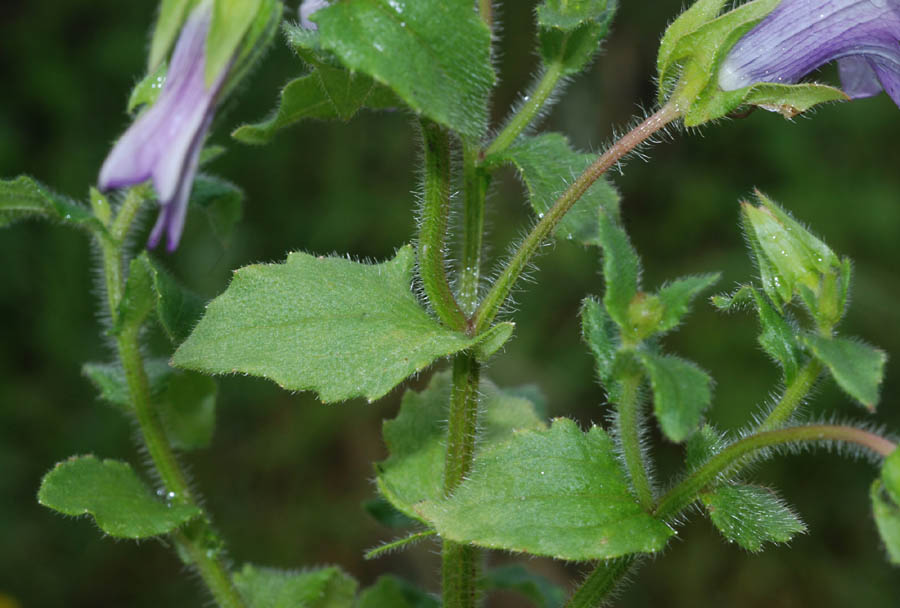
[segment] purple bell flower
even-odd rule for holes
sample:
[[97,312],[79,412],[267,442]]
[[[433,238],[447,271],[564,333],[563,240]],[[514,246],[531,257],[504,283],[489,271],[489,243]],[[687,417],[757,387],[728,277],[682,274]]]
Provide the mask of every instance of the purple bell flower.
[[100,190],[105,190],[136,184],[151,179],[161,205],[161,211],[148,240],[148,248],[156,248],[165,232],[168,252],[173,252],[177,247],[183,230],[188,201],[198,166],[200,153],[213,116],[217,97],[226,78],[226,68],[208,88],[205,82],[205,45],[211,19],[211,2],[202,2],[189,16],[184,24],[172,55],[167,77],[156,103],[142,114],[116,143],[104,162],[99,177]]
[[726,91],[736,90],[759,82],[794,84],[807,74],[829,62],[837,60],[843,90],[852,98],[869,97],[884,90],[900,107],[900,0],[782,0],[776,8],[733,47],[721,65],[718,78],[720,87]]

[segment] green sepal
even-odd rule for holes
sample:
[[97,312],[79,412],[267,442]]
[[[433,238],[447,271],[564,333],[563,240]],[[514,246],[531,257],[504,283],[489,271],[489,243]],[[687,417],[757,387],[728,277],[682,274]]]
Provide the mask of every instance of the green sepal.
[[583,301],[581,310],[582,330],[582,337],[594,356],[597,374],[602,384],[609,390],[614,381],[613,372],[615,368],[616,355],[621,345],[618,327],[604,309],[601,303],[592,297],[588,297]]
[[796,377],[804,358],[802,346],[799,340],[799,328],[784,318],[770,305],[770,301],[755,289],[749,288],[757,311],[761,327],[761,332],[757,340],[766,353],[782,367],[785,385],[790,385]]
[[221,242],[228,242],[236,226],[242,218],[243,212],[244,193],[242,189],[227,180],[207,174],[201,173],[195,178],[189,203],[192,208],[200,211],[205,215],[214,234]]
[[362,591],[354,604],[354,608],[440,608],[441,603],[437,598],[406,581],[391,575],[386,575],[378,578],[372,586]]
[[502,322],[493,326],[484,332],[479,336],[480,340],[474,348],[476,358],[481,362],[486,362],[504,346],[512,336],[515,328],[515,323],[511,322]]
[[101,221],[94,216],[89,209],[53,192],[38,181],[24,175],[11,180],[0,180],[0,228],[20,220],[32,217],[39,217],[102,234],[107,234]]
[[496,591],[513,591],[528,599],[535,608],[559,608],[563,605],[566,595],[564,590],[545,577],[531,571],[520,564],[511,564],[493,568],[484,572],[479,582],[480,589],[485,592]]
[[699,426],[704,412],[711,403],[712,393],[712,380],[708,374],[692,362],[670,355],[660,355],[642,351],[637,354],[648,374],[654,398],[654,413],[665,436],[675,442],[681,442],[688,438]]
[[249,608],[352,608],[358,582],[337,567],[329,567],[304,571],[286,571],[245,564],[241,570],[233,575],[234,585],[246,601]]
[[[398,511],[417,520],[423,520],[413,506],[422,500],[436,500],[443,497],[443,481],[445,466],[446,427],[447,411],[452,389],[451,373],[442,372],[434,375],[426,389],[421,392],[408,391],[404,394],[397,418],[383,422],[383,435],[390,456],[376,465],[376,481],[380,492]],[[482,431],[478,448],[505,440],[517,429],[545,428],[546,424],[536,412],[533,403],[515,391],[502,389],[485,380],[481,384]]]
[[716,283],[721,277],[720,273],[705,274],[680,278],[665,285],[658,291],[657,295],[662,306],[662,315],[654,331],[655,334],[667,332],[678,326],[689,310],[691,302],[696,296]]
[[780,112],[789,118],[820,103],[847,99],[846,95],[836,88],[813,84],[788,85],[768,83],[759,83],[733,91],[723,91],[718,84],[719,66],[737,41],[777,6],[779,0],[753,0],[719,16],[725,0],[701,0],[686,11],[669,27],[662,40],[657,60],[659,87],[659,103],[671,102],[683,114],[685,126],[695,126],[726,115],[743,105],[751,105]]
[[380,398],[413,373],[419,372],[440,358],[466,350],[496,336],[490,332],[474,337],[446,329],[426,313],[410,289],[415,259],[411,246],[401,248],[393,260],[380,264],[365,264],[334,257],[317,257],[299,252],[290,254],[285,263],[252,265],[237,270],[228,289],[208,305],[204,316],[172,358],[175,366],[216,374],[245,373],[271,379],[287,390],[315,390],[325,403],[363,397],[371,401]]
[[[220,96],[226,97],[243,80],[256,64],[265,54],[273,41],[281,23],[284,8],[282,2],[278,0],[259,0],[259,6],[236,50],[229,68],[229,74]],[[217,72],[210,71],[210,64],[207,62],[207,81],[212,82]],[[224,66],[229,67],[227,61]]]
[[556,64],[560,67],[562,76],[571,75],[579,72],[587,66],[599,49],[602,41],[608,34],[610,25],[617,9],[617,0],[546,0],[537,8],[537,18],[539,29],[539,50],[546,65]]
[[202,514],[197,506],[182,503],[176,500],[165,502],[156,498],[127,463],[111,460],[100,460],[93,456],[81,456],[71,458],[58,464],[43,477],[38,494],[39,503],[63,514],[73,516],[90,515],[103,532],[117,538],[141,539],[162,535],[173,531]]
[[[630,327],[629,306],[637,294],[640,283],[641,266],[638,256],[623,228],[619,225],[607,214],[601,213],[599,217],[600,239],[603,250],[603,268],[605,280],[604,307],[609,315],[624,331]],[[627,334],[624,337],[627,341],[631,336]]]
[[815,334],[806,334],[802,339],[813,355],[826,366],[837,383],[847,394],[869,410],[874,411],[879,399],[879,390],[884,374],[884,367],[888,356],[884,351],[857,341],[835,337],[828,338]]
[[[531,137],[522,137],[502,153],[484,159],[488,165],[507,163],[516,167],[529,195],[529,201],[536,215],[541,218],[565,190],[573,178],[581,173],[597,159],[595,155],[581,153],[573,150],[565,136],[558,133],[549,133]],[[586,245],[601,245],[599,214],[603,211],[618,219],[620,197],[617,190],[602,176],[584,194],[572,207],[555,228],[553,235],[560,239],[573,240]]]
[[487,102],[495,77],[490,55],[491,32],[467,0],[362,0],[354,2],[337,2],[316,12],[313,19],[318,25],[319,41],[322,47],[333,52],[348,69],[361,72],[388,86],[415,111],[467,137],[480,138],[487,130]]
[[[193,372],[186,372],[173,369],[165,359],[150,359],[144,361],[154,407],[159,415],[170,444],[177,449],[186,450],[204,448],[210,444],[215,426],[215,409],[217,386],[213,379]],[[108,403],[125,412],[133,412],[132,403],[124,370],[119,364],[87,363],[82,369],[84,375],[89,378],[98,390],[102,399]]]
[[[152,36],[147,69],[148,73],[155,72],[164,61],[170,49],[175,42],[180,31],[182,24],[187,17],[191,9],[197,4],[199,0],[161,0],[157,22]],[[131,111],[131,103],[128,110]]]
[[212,15],[206,42],[205,78],[207,86],[211,85],[219,75],[234,59],[242,40],[257,16],[263,0],[213,0]]
[[710,298],[711,303],[718,309],[723,312],[732,312],[752,305],[754,301],[752,287],[749,285],[740,285],[735,291],[729,294],[719,294],[715,295]]
[[796,534],[805,533],[807,528],[794,512],[776,495],[770,489],[749,485],[723,485],[710,492],[701,494],[701,499],[706,508],[711,521],[729,542],[734,542],[752,552],[761,552],[766,542],[783,543],[790,541]]
[[594,427],[584,434],[572,420],[556,419],[550,429],[518,431],[508,441],[484,449],[476,458],[471,473],[449,499],[422,502],[416,506],[417,512],[436,529],[444,539],[483,547],[577,561],[605,559],[636,553],[653,553],[663,548],[675,531],[644,511],[632,495],[611,439],[601,427]]
[[96,218],[104,227],[108,229],[112,218],[112,210],[108,198],[94,187],[89,187],[89,200],[92,212]]
[[885,546],[890,563],[900,566],[900,504],[893,501],[885,489],[881,479],[876,479],[873,483],[870,490],[870,496],[873,506],[873,512],[878,530]]
[[144,107],[150,107],[155,103],[164,85],[167,76],[168,66],[167,61],[163,61],[158,64],[156,68],[148,72],[134,87],[131,92],[126,108],[128,113],[132,113]]

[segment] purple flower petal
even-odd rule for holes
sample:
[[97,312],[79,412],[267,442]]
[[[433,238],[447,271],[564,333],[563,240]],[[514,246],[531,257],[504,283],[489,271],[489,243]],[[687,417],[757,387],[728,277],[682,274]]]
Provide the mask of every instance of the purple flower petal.
[[719,85],[724,91],[735,90],[760,82],[793,84],[812,71],[833,60],[839,60],[841,79],[847,93],[853,97],[872,96],[884,88],[899,106],[898,84],[900,80],[900,0],[782,0],[774,10],[735,45],[722,64],[719,73]]
[[311,15],[317,11],[328,6],[329,4],[328,0],[303,0],[299,8],[299,14],[301,27],[312,30],[317,30],[317,25],[310,20]]
[[208,89],[205,83],[205,44],[211,18],[211,5],[204,1],[191,13],[183,27],[172,56],[166,81],[156,103],[138,118],[115,145],[101,168],[99,185],[102,190],[136,184],[151,178],[162,207],[158,221],[151,234],[148,245],[153,247],[158,244],[163,232],[167,233],[167,247],[170,251],[177,247],[183,227],[187,203],[203,143],[214,112],[216,99],[227,74],[225,69]]

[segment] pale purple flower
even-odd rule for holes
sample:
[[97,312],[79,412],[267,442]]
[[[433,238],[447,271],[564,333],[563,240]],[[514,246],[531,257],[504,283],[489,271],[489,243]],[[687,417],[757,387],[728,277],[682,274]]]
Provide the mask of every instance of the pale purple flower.
[[136,120],[115,145],[102,166],[98,184],[102,190],[132,185],[151,179],[161,205],[160,213],[148,241],[148,247],[155,248],[165,232],[168,252],[174,251],[182,234],[189,197],[198,165],[200,153],[215,110],[216,99],[225,80],[226,68],[209,87],[205,82],[205,45],[211,19],[211,2],[202,2],[189,16],[184,24],[172,55],[166,79],[157,101]]
[[774,10],[734,46],[722,64],[719,73],[719,85],[724,91],[735,90],[760,82],[793,84],[812,71],[836,59],[843,90],[852,98],[873,96],[883,90],[900,106],[900,0],[782,0]]
[[299,14],[301,27],[312,30],[317,30],[317,25],[310,20],[311,15],[317,11],[328,6],[329,4],[328,0],[303,0],[299,8]]

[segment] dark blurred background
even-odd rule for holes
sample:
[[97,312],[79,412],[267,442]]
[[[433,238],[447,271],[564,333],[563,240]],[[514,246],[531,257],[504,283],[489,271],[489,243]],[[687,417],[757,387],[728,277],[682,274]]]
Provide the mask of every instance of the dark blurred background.
[[[90,521],[66,519],[37,505],[35,496],[42,473],[69,455],[91,453],[141,464],[129,422],[100,402],[80,371],[83,362],[110,359],[109,346],[100,334],[94,253],[84,236],[58,226],[28,221],[0,233],[0,607],[197,606],[207,601],[164,542],[115,542],[100,535]],[[737,223],[737,201],[757,185],[855,262],[854,299],[843,331],[900,354],[900,174],[897,170],[900,110],[884,96],[830,106],[791,122],[764,112],[682,134],[650,150],[651,163],[632,160],[615,180],[623,195],[624,220],[645,263],[645,286],[688,273],[721,270],[721,291],[754,275]],[[371,462],[385,457],[379,423],[395,414],[401,390],[372,406],[358,401],[324,407],[310,394],[288,394],[265,380],[221,378],[217,433],[211,449],[183,456],[236,560],[289,568],[336,563],[366,584],[390,570],[435,589],[439,579],[437,548],[431,544],[375,562],[362,561],[362,551],[398,534],[369,519],[359,505],[373,494]],[[218,240],[202,217],[191,217],[179,252],[161,259],[186,284],[210,298],[224,290],[233,269],[254,262],[281,261],[291,249],[383,260],[414,236],[415,138],[409,114],[361,114],[349,124],[306,123],[284,132],[268,147],[248,147],[228,141],[233,126],[262,117],[275,105],[279,87],[302,67],[280,42],[217,119],[212,141],[229,147],[210,169],[242,186],[247,196],[243,220],[228,241]],[[876,472],[870,465],[823,453],[789,457],[757,467],[753,478],[780,491],[810,525],[810,534],[756,556],[722,542],[708,522],[694,515],[664,554],[647,562],[618,602],[623,606],[891,607],[900,605],[900,571],[887,566],[869,509],[867,489]],[[155,1],[36,0],[0,5],[0,176],[27,173],[73,198],[84,199],[111,144],[128,124],[124,101],[143,68]],[[597,252],[562,242],[539,259],[532,286],[518,297],[517,335],[486,372],[499,385],[538,384],[547,397],[551,416],[573,416],[583,424],[604,421],[603,392],[593,381],[592,362],[579,339],[577,312],[583,296],[602,293]],[[652,76],[658,38],[683,1],[624,2],[604,54],[587,74],[575,80],[544,126],[567,133],[577,146],[597,150],[655,98]],[[724,429],[737,429],[776,389],[779,374],[755,343],[756,325],[751,315],[720,315],[701,301],[683,329],[666,339],[666,347],[707,367],[718,383],[711,420]],[[526,85],[535,68],[532,0],[516,0],[501,7],[497,59],[501,82],[494,98],[495,125]],[[502,175],[489,205],[491,254],[500,255],[529,222],[521,187],[511,174]],[[879,413],[870,417],[826,381],[811,408],[900,428],[897,403],[900,375],[890,362]],[[532,558],[527,565],[566,585],[585,568]],[[661,475],[672,474],[680,459],[679,447],[661,444],[656,454]],[[489,555],[491,563],[515,561],[513,555]],[[491,605],[524,605],[513,595]]]

